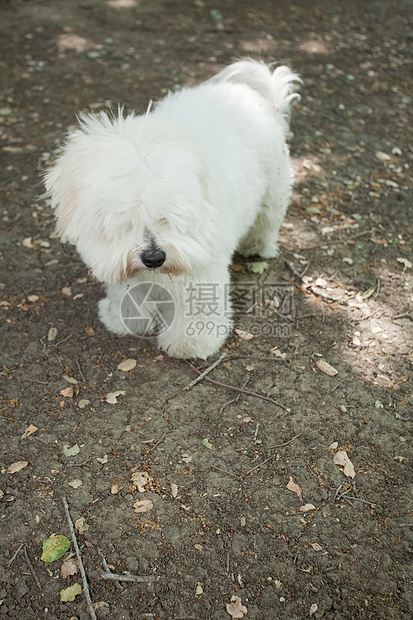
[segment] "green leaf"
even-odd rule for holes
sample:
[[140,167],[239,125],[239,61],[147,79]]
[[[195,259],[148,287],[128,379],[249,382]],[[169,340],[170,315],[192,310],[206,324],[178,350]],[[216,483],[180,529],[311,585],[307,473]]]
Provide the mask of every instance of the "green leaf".
[[209,441],[208,439],[203,439],[202,441],[202,445],[207,448],[212,450],[213,446]]
[[51,562],[60,559],[66,552],[70,548],[71,544],[70,540],[66,536],[62,535],[56,535],[51,537],[43,542],[43,552],[41,558],[42,562]]
[[79,517],[75,522],[75,527],[78,532],[79,530],[79,533],[82,533],[88,530],[89,529],[89,525],[86,523],[86,519],[83,517]]
[[259,262],[249,263],[248,266],[248,270],[253,273],[256,274],[263,274],[269,267],[269,263],[266,261],[257,261]]
[[67,588],[61,590],[60,593],[60,598],[61,602],[65,602],[72,601],[74,600],[76,596],[82,593],[82,588],[80,584],[79,583],[75,583],[75,584]]

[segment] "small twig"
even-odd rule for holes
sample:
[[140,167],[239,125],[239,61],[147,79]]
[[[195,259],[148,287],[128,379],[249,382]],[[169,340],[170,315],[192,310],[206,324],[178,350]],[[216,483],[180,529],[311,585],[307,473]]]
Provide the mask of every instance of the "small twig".
[[304,276],[307,271],[309,266],[309,262],[307,262],[306,266],[303,271],[301,273],[296,270],[293,264],[286,260],[285,259],[285,264],[295,277],[302,281]]
[[194,380],[184,388],[183,387],[183,391],[187,391],[189,390],[202,380],[207,375],[221,363],[227,356],[227,352],[224,352],[216,361],[205,370]]
[[269,447],[268,450],[271,450],[287,446],[300,436],[301,436],[302,433],[300,433],[293,437],[289,440],[280,444],[277,444]]
[[[282,409],[287,412],[291,412],[289,408],[282,404],[269,397],[253,392],[245,390],[241,388],[220,382],[212,379],[208,377],[204,377],[206,381],[224,388],[231,390],[236,391],[248,396],[252,396],[269,402]],[[191,364],[192,369],[197,373],[201,374],[199,370]]]
[[[157,599],[150,601],[146,604],[138,611],[136,616],[134,616],[133,620],[137,620],[140,616],[143,611],[149,607],[151,607],[156,603],[158,599]],[[118,585],[120,585],[119,583]]]
[[408,319],[411,321],[413,321],[413,316],[407,313],[403,314],[397,315],[393,317],[392,318],[393,322],[395,320],[404,319]]
[[13,555],[11,559],[9,560],[8,564],[9,568],[13,562],[16,558],[20,551],[24,545],[24,543],[21,543],[14,554]]
[[316,245],[305,247],[299,247],[300,251],[303,251],[317,249],[324,245],[333,245],[342,243],[346,243],[349,241],[371,233],[371,230],[366,230],[353,235],[349,236],[344,239],[332,240],[325,240],[321,241]]
[[155,450],[163,441],[165,439],[166,435],[170,433],[172,431],[166,431],[161,437],[154,445],[149,447],[149,448],[151,452]]
[[233,473],[223,469],[219,467],[214,465],[210,465],[210,468],[220,471],[226,474],[239,480],[240,480],[240,476],[237,475]]
[[335,497],[335,500],[338,501],[349,493],[351,489],[350,488],[346,490],[338,496]]
[[[54,344],[55,347],[57,347],[67,341],[73,337],[73,333],[65,338],[55,343]],[[53,345],[53,343],[50,344]]]
[[382,308],[377,308],[377,309],[367,315],[361,317],[360,319],[356,319],[355,323],[356,322],[360,322],[369,318],[370,318],[378,312]]
[[254,441],[258,440],[257,439],[259,429],[259,425],[260,426],[258,422],[257,422],[253,437]]
[[84,382],[86,381],[86,379],[81,367],[80,363],[78,359],[76,359],[76,363],[78,368],[79,373],[81,377]]
[[[364,499],[353,496],[347,496],[343,498],[347,500],[352,500],[361,502],[369,505],[374,507],[378,505],[377,503],[368,501],[369,500],[364,500]],[[343,493],[340,497],[339,499],[345,494]]]
[[23,545],[23,550],[25,557],[27,563],[31,573],[38,588],[41,590],[42,588],[41,584],[33,566],[28,555],[26,545]]
[[[110,573],[111,571],[109,567],[105,557],[102,552],[101,549],[98,549],[98,553],[100,554],[102,561],[103,567],[104,565],[105,572]],[[122,585],[117,581],[116,580],[115,585],[119,591],[120,590],[123,591],[124,589]]]
[[103,572],[100,574],[101,578],[113,581],[134,582],[139,582],[150,583],[156,581],[158,581],[158,577],[146,576],[140,576],[129,574],[124,574],[122,575],[113,573],[109,571],[110,572]]
[[62,499],[70,532],[72,540],[76,554],[81,575],[83,584],[83,588],[87,604],[88,610],[93,620],[98,620],[94,610],[91,598],[87,579],[84,567],[73,524],[70,514],[69,507],[67,501],[64,496]]
[[92,459],[90,459],[90,458],[86,460],[78,463],[72,462],[70,461],[66,463],[66,466],[71,467],[80,467],[86,465],[90,463]]
[[219,415],[221,415],[224,408],[235,402],[238,402],[240,397],[240,393],[237,397],[227,402],[222,405],[219,411]]
[[[249,470],[241,477],[245,478],[251,473],[257,469],[262,467],[265,464],[274,458],[275,455],[272,455],[266,459]],[[274,450],[274,449],[287,446],[289,444],[301,435],[301,433],[298,434],[288,441],[281,444],[277,444],[267,449],[269,450]]]
[[345,498],[344,496],[344,500],[346,500],[354,509],[355,507],[355,506],[350,499],[346,496]]
[[343,482],[336,490],[334,498],[334,502],[335,501],[338,495],[338,494],[343,486],[344,484]]

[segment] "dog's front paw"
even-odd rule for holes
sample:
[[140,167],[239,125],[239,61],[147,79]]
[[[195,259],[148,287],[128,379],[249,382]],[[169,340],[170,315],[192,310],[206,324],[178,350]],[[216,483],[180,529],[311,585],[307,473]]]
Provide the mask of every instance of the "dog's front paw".
[[[220,348],[224,343],[228,336],[228,331],[226,330],[225,334],[202,336],[192,336],[178,337],[170,333],[166,332],[158,337],[158,343],[161,349],[165,351],[169,356],[181,359],[199,358],[204,360],[218,352]],[[228,330],[232,327],[228,325]]]
[[100,319],[109,331],[118,335],[123,336],[130,334],[130,331],[126,327],[121,317],[119,306],[110,301],[109,296],[100,300],[98,304],[99,314]]

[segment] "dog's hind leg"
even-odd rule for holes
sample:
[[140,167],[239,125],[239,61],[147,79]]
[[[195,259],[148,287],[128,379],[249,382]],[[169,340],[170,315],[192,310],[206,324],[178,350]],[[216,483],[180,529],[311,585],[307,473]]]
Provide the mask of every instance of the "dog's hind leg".
[[281,164],[273,178],[264,198],[262,206],[257,216],[253,225],[241,242],[238,249],[239,253],[245,256],[250,256],[257,255],[263,258],[275,258],[278,254],[278,239],[279,231],[283,222],[290,199],[291,191],[291,174],[289,166],[288,155]]

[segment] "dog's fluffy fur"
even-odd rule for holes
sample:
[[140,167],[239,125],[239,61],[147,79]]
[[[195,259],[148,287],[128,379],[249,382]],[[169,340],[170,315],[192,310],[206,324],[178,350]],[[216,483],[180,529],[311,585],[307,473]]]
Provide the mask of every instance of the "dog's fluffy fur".
[[[120,335],[130,334],[121,317],[120,306],[126,291],[140,282],[159,283],[172,297],[176,306],[173,323],[158,335],[159,346],[171,356],[182,358],[197,357],[204,359],[218,350],[231,330],[231,313],[228,295],[229,267],[235,249],[245,256],[256,255],[267,258],[277,256],[277,237],[290,199],[291,176],[286,137],[289,127],[290,105],[295,98],[294,83],[299,79],[284,65],[274,70],[262,63],[247,59],[231,65],[200,86],[171,93],[146,115],[81,115],[79,129],[69,135],[62,154],[46,174],[45,183],[56,217],[58,233],[63,240],[73,243],[96,278],[105,283],[107,295],[99,304],[100,318],[109,330]],[[218,293],[214,311],[202,310],[194,317],[187,310],[188,288],[215,286]],[[194,321],[210,325],[206,330],[189,328]]]

